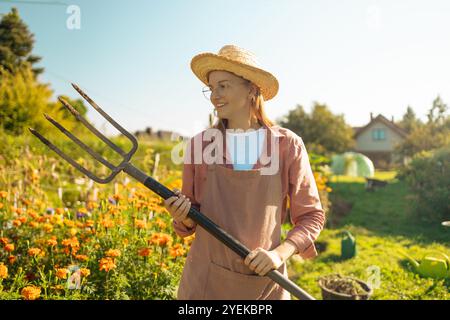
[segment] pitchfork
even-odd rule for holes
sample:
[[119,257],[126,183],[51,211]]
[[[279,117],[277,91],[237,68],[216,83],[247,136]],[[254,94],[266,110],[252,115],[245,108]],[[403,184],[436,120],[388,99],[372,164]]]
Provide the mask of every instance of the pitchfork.
[[[111,170],[111,174],[105,178],[99,177],[79,164],[46,139],[39,133],[33,129],[29,128],[32,134],[39,138],[42,142],[77,169],[97,183],[105,184],[110,182],[119,172],[123,171],[137,180],[153,191],[164,199],[177,195],[175,193],[131,164],[130,160],[138,147],[137,139],[114,120],[104,111],[88,96],[76,85],[72,84],[76,91],[98,112],[125,136],[131,141],[132,147],[130,151],[126,152],[120,148],[94,127],[75,109],[67,102],[63,98],[58,98],[61,102],[82,124],[103,141],[123,158],[120,164],[116,166],[109,162],[98,153],[89,147],[60,124],[48,115],[44,114],[47,120],[49,121],[73,141],[93,157]],[[187,216],[244,259],[251,252],[248,248],[232,236],[195,208],[192,205]],[[293,282],[287,278],[277,270],[271,270],[265,275],[281,286],[299,299],[315,300],[312,296],[299,287]]]

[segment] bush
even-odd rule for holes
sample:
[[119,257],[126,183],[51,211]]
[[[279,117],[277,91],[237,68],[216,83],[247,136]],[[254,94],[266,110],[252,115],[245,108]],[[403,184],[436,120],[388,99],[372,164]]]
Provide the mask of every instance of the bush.
[[331,204],[329,200],[329,194],[332,190],[329,185],[329,179],[331,175],[331,171],[329,165],[331,162],[330,158],[310,152],[309,153],[310,163],[318,189],[321,202],[324,212],[328,215]]
[[447,184],[450,180],[450,146],[442,148],[434,151],[435,152],[426,151],[419,153],[414,157],[409,165],[400,170],[398,178],[406,181],[414,195],[414,203],[416,206],[416,213],[422,218],[426,220],[438,221],[449,218],[450,212],[450,207],[448,199],[450,199],[450,189]]
[[49,111],[47,105],[52,94],[51,89],[47,86],[36,81],[31,69],[27,68],[20,69],[16,73],[12,74],[0,67],[0,112],[1,126],[7,132],[14,135],[23,133],[26,128],[30,126],[40,130],[50,127],[47,120],[42,116],[43,112]]

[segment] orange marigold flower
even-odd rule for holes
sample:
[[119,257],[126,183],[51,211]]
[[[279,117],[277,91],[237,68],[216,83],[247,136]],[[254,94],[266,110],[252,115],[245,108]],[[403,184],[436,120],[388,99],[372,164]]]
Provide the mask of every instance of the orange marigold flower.
[[24,287],[21,292],[22,297],[26,300],[34,300],[40,297],[41,290],[42,289],[36,286],[26,286],[28,287]]
[[62,242],[63,246],[75,248],[80,246],[77,237],[71,237],[73,238],[65,239]]
[[113,259],[109,257],[105,257],[107,258],[102,258],[100,261],[100,265],[99,270],[101,271],[103,270],[107,272],[116,268],[116,266]]
[[39,214],[34,211],[35,210],[30,209],[26,210],[28,211],[28,214],[31,218],[36,219],[39,217]]
[[93,227],[94,225],[94,220],[86,220],[84,226],[84,227],[88,228],[86,227]]
[[64,286],[60,284],[56,285],[49,287],[53,290],[58,291],[62,291],[64,290]]
[[79,231],[75,228],[73,226],[70,230],[70,234],[73,236],[75,236],[78,232]]
[[88,201],[87,207],[90,211],[91,210],[95,209],[99,207],[99,204],[95,202],[90,201],[89,203]]
[[43,251],[41,249],[37,248],[30,248],[28,251],[28,255],[33,256],[43,255]]
[[164,246],[172,243],[173,240],[171,236],[167,234],[163,233],[154,233],[150,239],[151,243],[156,244],[160,246]]
[[116,249],[110,249],[106,252],[106,256],[111,257],[119,257],[121,254],[120,250]]
[[36,228],[39,224],[35,221],[30,221],[29,225],[33,228]]
[[64,208],[56,208],[56,210],[55,210],[57,214],[63,214],[64,212]]
[[163,233],[160,240],[159,245],[161,246],[165,246],[165,245],[169,246],[173,243],[173,239],[170,235],[166,234]]
[[69,269],[63,268],[57,268],[56,271],[56,277],[60,278],[58,279],[63,279],[67,278],[68,270]]
[[13,225],[17,227],[21,225],[23,223],[19,220],[17,219],[13,221]]
[[139,250],[138,255],[144,257],[145,257],[149,256],[152,252],[153,251],[149,248],[143,248]]
[[113,197],[116,201],[122,200],[124,197],[120,194],[114,194]]
[[78,209],[79,214],[80,213],[87,214],[87,209],[83,207],[79,208]]
[[6,191],[0,191],[0,198],[6,198],[8,194],[8,192]]
[[67,219],[66,220],[65,218],[64,223],[67,227],[73,227],[75,226],[75,222],[71,220]]
[[53,231],[53,226],[49,223],[45,223],[43,226],[44,231],[47,233],[52,233]]
[[162,220],[159,218],[157,218],[155,222],[155,223],[159,228],[164,229],[167,227],[166,223]]
[[112,228],[114,225],[114,221],[110,219],[106,218],[107,219],[102,219],[101,221],[101,225],[106,228]]
[[57,245],[57,240],[53,238],[52,239],[48,239],[47,241],[47,245],[49,246],[53,246],[52,247]]
[[119,226],[123,226],[127,225],[127,220],[123,219],[120,218],[117,222],[117,223]]
[[151,196],[148,200],[149,203],[155,204],[159,205],[157,204],[161,204],[165,201],[157,196]]
[[76,259],[82,261],[86,261],[88,260],[88,256],[86,255],[79,254],[75,256]]
[[6,279],[8,276],[8,270],[7,266],[6,266],[2,263],[0,263],[0,279]]
[[75,248],[71,248],[71,251],[72,255],[76,255],[77,251],[78,253],[79,247],[73,247]]
[[16,261],[17,257],[16,259],[16,256],[12,255],[11,254],[8,258],[9,263],[12,264]]
[[14,244],[9,244],[5,245],[4,249],[9,252],[10,252],[14,251],[15,247]]
[[185,253],[185,251],[181,244],[177,244],[170,248],[169,253],[171,257],[175,258],[179,256],[183,256]]
[[118,207],[114,205],[109,205],[108,208],[108,213],[114,215],[118,214],[120,211]]
[[47,216],[41,216],[37,218],[37,221],[40,222],[49,222],[53,224],[63,225],[62,224],[62,216],[58,215],[54,215],[47,218]]
[[0,244],[5,245],[9,243],[9,239],[5,237],[1,237],[3,238],[0,238]]
[[139,198],[141,198],[139,199],[145,198],[145,194],[143,192],[139,191],[135,191],[134,195]]
[[28,215],[34,219],[35,219],[39,216],[38,215],[33,209],[29,208],[27,210]]
[[135,205],[136,208],[139,209],[140,209],[144,206],[145,202],[146,201],[138,200],[136,204]]
[[90,270],[86,268],[80,268],[80,273],[82,277],[88,277],[90,274]]
[[146,227],[146,221],[137,219],[135,219],[135,224],[138,229],[145,229]]
[[75,237],[73,237],[69,239],[64,239],[62,242],[63,246],[65,246],[64,251],[66,254],[70,254],[71,252],[74,256],[78,250],[80,246],[78,239]]
[[0,209],[2,209],[4,205],[4,204],[0,202]]

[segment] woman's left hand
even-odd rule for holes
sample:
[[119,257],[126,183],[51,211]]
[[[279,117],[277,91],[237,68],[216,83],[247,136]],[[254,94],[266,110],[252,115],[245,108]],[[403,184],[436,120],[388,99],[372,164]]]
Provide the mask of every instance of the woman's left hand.
[[266,275],[270,270],[277,269],[281,266],[284,262],[278,253],[274,250],[268,251],[262,248],[258,247],[258,248],[249,253],[245,259],[244,264],[248,266],[251,270],[262,276]]

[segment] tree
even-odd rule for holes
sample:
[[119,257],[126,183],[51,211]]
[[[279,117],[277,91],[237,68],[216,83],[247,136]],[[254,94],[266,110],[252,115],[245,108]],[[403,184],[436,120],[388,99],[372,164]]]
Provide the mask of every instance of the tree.
[[[47,113],[67,129],[77,133],[83,134],[89,131],[84,126],[80,126],[70,112],[64,108],[60,102],[51,102],[52,91],[48,84],[39,83],[29,66],[24,65],[14,73],[11,73],[0,66],[0,125],[6,133],[13,135],[23,134],[28,127],[32,127],[38,131],[45,132],[50,129],[54,129],[52,124],[44,118],[43,113]],[[88,110],[81,99],[73,100],[64,96],[62,97],[84,116]]]
[[424,124],[419,124],[414,126],[404,141],[397,146],[396,150],[401,156],[411,157],[422,151],[427,151],[436,149],[450,145],[450,118],[448,114],[448,107],[439,96],[437,96],[427,115],[427,122]]
[[27,126],[32,126],[39,130],[49,126],[44,122],[48,122],[42,116],[42,112],[46,111],[52,92],[48,86],[37,82],[33,73],[29,67],[23,66],[14,73],[11,73],[0,66],[0,123],[6,133],[18,135],[22,133]]
[[343,115],[335,115],[328,109],[327,105],[315,102],[312,109],[311,114],[306,113],[303,107],[299,105],[279,121],[280,125],[291,130],[302,137],[307,148],[313,152],[326,155],[330,155],[333,153],[341,153],[347,151],[354,146],[353,130],[350,126],[346,124]]
[[438,126],[442,126],[446,120],[447,115],[446,114],[448,110],[448,106],[444,103],[439,95],[438,95],[436,99],[433,102],[433,104],[427,115],[428,120],[428,124]]
[[[43,132],[54,127],[43,117],[42,113],[48,113],[66,128],[74,132],[86,133],[87,129],[77,123],[69,112],[64,108],[60,102],[51,102],[52,92],[49,85],[40,83],[36,76],[43,72],[43,68],[33,68],[33,64],[37,63],[41,58],[31,54],[34,43],[33,35],[19,16],[16,8],[14,8],[0,20],[0,127],[8,134],[16,135],[24,133],[28,126]],[[87,109],[81,99],[71,99],[63,95],[62,97],[68,102],[82,115],[86,115]]]
[[410,133],[415,129],[424,124],[417,118],[415,113],[413,109],[409,106],[408,105],[406,113],[403,116],[402,120],[396,123],[399,126],[403,129],[408,133]]
[[21,19],[16,8],[12,8],[11,12],[3,16],[3,17],[0,21],[0,65],[7,70],[11,72],[19,68],[23,67],[24,64],[29,64],[32,68],[33,74],[36,76],[42,73],[45,69],[37,67],[32,67],[41,60],[41,58],[32,54],[32,50],[34,45],[34,35],[29,30],[26,24]]

